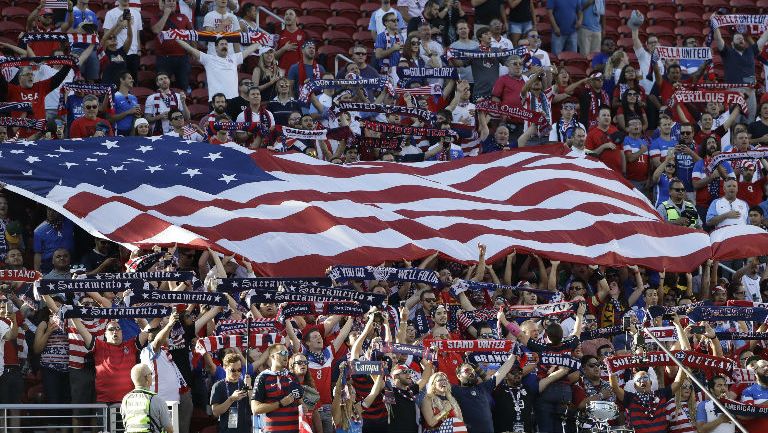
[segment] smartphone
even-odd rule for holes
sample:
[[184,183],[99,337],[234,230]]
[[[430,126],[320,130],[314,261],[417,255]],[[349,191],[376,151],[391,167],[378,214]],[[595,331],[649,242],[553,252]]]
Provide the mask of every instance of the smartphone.
[[662,316],[662,320],[666,320],[670,321],[675,319],[674,318],[673,314],[669,313],[664,313]]
[[622,319],[622,328],[624,331],[628,331],[630,329],[631,325],[631,317],[629,316],[624,316]]
[[91,23],[84,23],[82,26],[83,31],[90,34],[95,33],[96,29],[96,28],[95,24]]
[[694,325],[696,326],[691,326],[690,332],[693,334],[704,334],[705,332],[705,327],[702,325]]
[[122,19],[126,21],[130,20],[131,16],[131,12],[130,9],[125,9],[123,12],[123,14]]

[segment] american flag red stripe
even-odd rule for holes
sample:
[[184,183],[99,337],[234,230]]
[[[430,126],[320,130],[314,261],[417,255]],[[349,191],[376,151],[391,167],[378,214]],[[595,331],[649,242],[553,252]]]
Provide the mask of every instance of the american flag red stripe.
[[68,8],[68,4],[67,0],[45,0],[44,8],[55,9],[66,9]]
[[[257,273],[267,276],[319,276],[333,264],[368,265],[388,260],[415,259],[438,251],[445,257],[466,263],[477,259],[477,243],[487,244],[487,260],[496,262],[514,249],[564,261],[610,265],[633,264],[676,272],[690,271],[713,255],[708,234],[663,222],[645,197],[599,161],[566,157],[561,143],[450,161],[401,164],[370,162],[339,166],[298,154],[276,154],[265,150],[254,152],[232,144],[216,146],[205,143],[188,143],[172,137],[155,138],[111,137],[99,140],[41,142],[36,148],[11,143],[27,152],[0,160],[0,178],[9,188],[63,212],[85,228],[117,242],[144,247],[174,244],[205,247],[250,258]],[[96,150],[122,162],[103,164],[104,178],[80,158],[80,170],[63,172],[65,184],[57,183],[64,168],[28,161],[33,152],[40,152],[40,160],[59,146],[89,155]],[[31,185],[32,178],[17,174],[28,169],[44,183],[56,178],[52,186]],[[192,154],[204,155],[224,152],[226,159],[191,161]],[[261,169],[271,177],[245,181],[249,171]],[[152,182],[148,165],[164,166]],[[732,248],[729,238],[718,242],[718,250]],[[242,167],[235,173],[238,181],[230,185],[232,166]],[[170,162],[183,159],[185,166],[176,168]],[[135,152],[151,143],[152,152]]]

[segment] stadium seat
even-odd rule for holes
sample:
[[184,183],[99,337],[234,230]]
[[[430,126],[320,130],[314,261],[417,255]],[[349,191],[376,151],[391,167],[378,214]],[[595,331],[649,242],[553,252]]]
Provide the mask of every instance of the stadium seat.
[[672,13],[666,11],[652,10],[645,16],[650,21],[649,24],[658,25],[670,25],[673,29],[676,24],[676,20]]
[[205,115],[211,112],[207,103],[205,104],[195,104],[188,106],[190,112],[190,116],[195,120],[199,120]]
[[270,9],[277,14],[282,16],[289,9],[294,9],[298,14],[301,8],[299,1],[293,0],[273,0],[270,6]]
[[132,93],[142,102],[142,107],[144,101],[147,97],[155,92],[156,91],[152,88],[144,87],[135,87],[132,89]]
[[328,25],[331,30],[343,31],[347,31],[353,33],[357,30],[357,26],[353,20],[343,16],[332,16],[326,20],[326,24]]
[[208,92],[207,88],[196,88],[198,89],[193,89],[190,95],[191,100],[192,104],[203,104],[207,103],[208,99]]
[[156,57],[153,55],[142,55],[144,56],[140,56],[140,69],[150,70],[154,70],[154,69],[156,65]]
[[304,15],[309,15],[313,16],[318,17],[324,20],[332,16],[332,12],[328,4],[320,1],[315,1],[312,0],[301,3],[301,8],[304,12]]
[[309,16],[304,16],[300,17],[299,22],[302,28],[306,31],[311,30],[319,32],[326,31],[327,27],[324,19],[316,16],[311,15]]
[[363,12],[366,17],[370,17],[372,13],[380,8],[380,4],[377,2],[369,2],[367,3],[363,3],[360,7],[360,11]]
[[557,57],[561,64],[576,66],[586,69],[589,66],[590,62],[587,58],[576,52],[569,52],[563,51]]
[[368,17],[361,17],[356,19],[356,25],[359,31],[368,31],[368,27],[370,22],[370,18]]
[[684,38],[687,37],[699,37],[701,34],[700,27],[682,26],[675,29],[675,34],[680,36]]
[[701,14],[695,12],[685,11],[680,11],[674,14],[678,25],[685,25],[690,26],[702,22]]
[[357,5],[351,3],[343,2],[335,2],[330,5],[331,10],[339,17],[343,17],[348,19],[354,22],[358,18],[361,16],[359,4]]
[[322,33],[321,37],[328,44],[334,45],[344,49],[345,53],[349,50],[350,47],[354,45],[354,41],[349,33],[344,32],[335,30],[329,30]]
[[655,11],[663,11],[668,13],[673,14],[677,11],[677,5],[672,2],[668,0],[649,0],[649,4],[652,9],[648,12]]
[[355,42],[359,42],[369,48],[373,46],[374,41],[372,37],[371,32],[367,30],[360,31],[353,33],[352,37]]
[[155,87],[155,82],[156,72],[152,71],[140,70],[138,73],[138,81],[137,85],[139,86],[152,88]]
[[324,45],[319,47],[317,51],[317,55],[324,54],[326,57],[326,62],[325,64],[326,70],[333,70],[334,63],[333,60],[337,54],[348,55],[348,51],[338,46],[330,45]]
[[26,19],[29,15],[30,11],[26,8],[15,6],[10,6],[8,7],[4,7],[0,13],[0,17],[1,16],[6,20],[11,18],[15,18],[22,17]]
[[677,0],[676,3],[678,5],[679,11],[683,11],[692,12],[699,14],[703,14],[705,12],[705,8],[700,0]]
[[19,33],[24,32],[24,26],[18,23],[11,21],[2,21],[0,24],[0,36],[8,38],[14,41],[18,40]]
[[701,4],[705,6],[706,11],[714,11],[720,8],[727,8],[730,6],[727,0],[701,0]]
[[761,8],[756,4],[754,0],[730,0],[730,6],[737,9],[731,13],[746,14],[758,14]]
[[757,6],[758,6],[763,14],[767,11],[768,11],[768,0],[757,0],[756,5]]

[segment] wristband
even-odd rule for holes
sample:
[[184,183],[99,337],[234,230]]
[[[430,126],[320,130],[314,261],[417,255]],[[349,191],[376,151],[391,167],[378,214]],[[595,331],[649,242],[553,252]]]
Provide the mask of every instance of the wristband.
[[520,334],[521,330],[517,323],[513,321],[509,322],[505,325],[506,329],[515,336],[517,336]]

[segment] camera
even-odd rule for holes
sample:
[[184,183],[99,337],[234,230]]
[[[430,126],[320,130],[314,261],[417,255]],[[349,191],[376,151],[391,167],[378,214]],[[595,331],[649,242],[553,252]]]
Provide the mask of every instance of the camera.
[[82,30],[89,34],[95,33],[96,31],[96,27],[94,23],[87,22],[81,25]]
[[670,313],[664,313],[662,316],[662,320],[674,320],[674,315]]
[[131,17],[131,13],[130,9],[125,9],[123,12],[122,19],[126,21],[129,21]]
[[695,326],[691,326],[690,331],[693,334],[704,334],[705,332],[705,327],[702,325],[693,325]]
[[400,301],[399,305],[401,309],[402,308],[406,307],[406,301]]
[[692,209],[688,209],[686,208],[681,212],[681,216],[688,219],[689,220],[695,220],[698,218],[698,214],[696,210]]
[[239,390],[249,392],[252,388],[246,384],[244,382],[239,389]]

